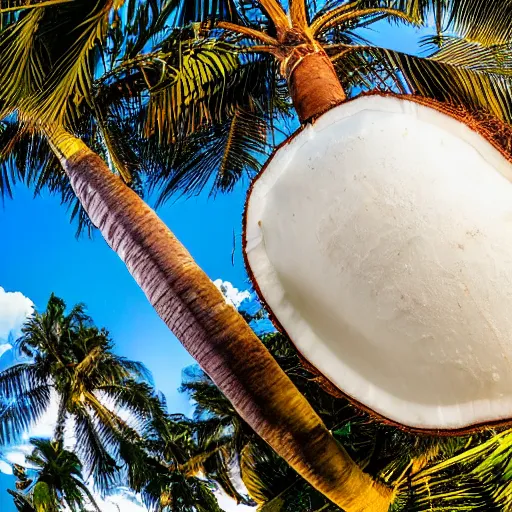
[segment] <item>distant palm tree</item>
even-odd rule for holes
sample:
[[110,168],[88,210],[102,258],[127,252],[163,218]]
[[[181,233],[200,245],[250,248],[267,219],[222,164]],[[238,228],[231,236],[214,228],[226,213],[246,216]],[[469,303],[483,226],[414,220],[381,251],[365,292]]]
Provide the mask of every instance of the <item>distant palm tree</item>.
[[143,442],[125,443],[121,449],[123,456],[128,463],[128,482],[131,488],[141,494],[144,504],[151,510],[162,512],[221,512],[214,491],[219,487],[214,476],[205,474],[202,470],[202,461],[205,455],[198,447],[190,420],[181,415],[172,415],[155,419]]
[[84,483],[82,473],[82,466],[77,456],[73,453],[62,448],[62,443],[55,441],[32,439],[31,444],[35,446],[33,452],[26,457],[27,464],[35,474],[34,479],[27,479],[25,467],[17,466],[16,473],[18,479],[16,483],[17,491],[7,490],[12,496],[19,512],[58,512],[66,510],[73,512],[86,512],[90,511],[101,512],[91,493]]
[[[67,419],[73,419],[77,453],[87,469],[93,472],[96,483],[104,488],[111,481],[118,469],[116,458],[123,438],[135,440],[139,437],[145,422],[162,412],[162,405],[148,382],[149,374],[143,365],[118,356],[112,352],[112,344],[107,331],[94,326],[90,317],[86,315],[83,305],[77,305],[67,313],[64,301],[52,295],[44,312],[35,314],[27,320],[22,328],[22,336],[18,341],[18,349],[29,359],[0,372],[0,394],[8,399],[8,404],[0,419],[0,441],[9,442],[28,429],[49,407],[52,391],[58,398],[58,408],[54,438],[56,442],[62,443]],[[126,420],[123,411],[129,414],[130,419]]]

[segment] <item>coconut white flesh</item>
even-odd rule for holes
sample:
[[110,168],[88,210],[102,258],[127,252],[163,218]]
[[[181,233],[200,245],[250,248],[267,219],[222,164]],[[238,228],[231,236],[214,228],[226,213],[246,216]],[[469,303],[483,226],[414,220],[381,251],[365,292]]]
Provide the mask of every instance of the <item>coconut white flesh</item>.
[[512,418],[512,165],[482,137],[462,123],[428,107],[390,97],[362,97],[331,110],[280,149],[254,184],[247,206],[245,247],[249,266],[267,304],[302,354],[343,392],[370,409],[396,423],[420,429],[459,429],[474,425]]

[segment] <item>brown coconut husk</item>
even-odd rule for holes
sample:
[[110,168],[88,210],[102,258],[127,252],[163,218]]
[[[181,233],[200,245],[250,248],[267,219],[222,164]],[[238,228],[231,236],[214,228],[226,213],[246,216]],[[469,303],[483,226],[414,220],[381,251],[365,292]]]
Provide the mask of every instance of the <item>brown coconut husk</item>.
[[[370,418],[383,424],[395,427],[408,433],[424,435],[445,436],[445,437],[466,435],[480,432],[486,429],[508,427],[512,426],[512,418],[476,424],[458,429],[433,429],[413,427],[409,427],[396,422],[374,411],[342,391],[308,360],[300,351],[279,321],[266,301],[251,270],[246,253],[246,239],[247,207],[254,185],[265,171],[276,152],[290,143],[308,124],[304,124],[286,140],[276,147],[264,166],[252,182],[248,190],[243,214],[242,249],[245,267],[254,288],[260,300],[275,328],[289,339],[297,351],[303,367],[313,375],[314,379],[323,390],[335,397],[346,400],[359,411],[367,414]],[[441,102],[433,99],[415,95],[398,94],[379,91],[372,91],[363,93],[346,101],[353,101],[359,97],[376,95],[393,97],[427,106],[447,115],[463,123],[482,136],[505,157],[512,164],[512,126],[484,111],[471,112],[467,109],[459,105]],[[309,121],[312,123],[326,112],[321,112]]]

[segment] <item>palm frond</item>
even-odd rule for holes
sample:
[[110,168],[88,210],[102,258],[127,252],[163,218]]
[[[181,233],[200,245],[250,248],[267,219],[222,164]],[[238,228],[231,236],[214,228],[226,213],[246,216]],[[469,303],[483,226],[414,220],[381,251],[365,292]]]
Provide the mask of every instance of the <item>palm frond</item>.
[[[115,68],[96,83],[94,100],[102,112],[113,112],[116,108],[119,112],[115,119],[116,123],[129,112],[145,111],[144,130],[146,137],[155,136],[159,140],[168,144],[193,132],[223,120],[234,112],[242,97],[246,98],[251,92],[254,96],[268,75],[260,64],[260,75],[252,74],[250,83],[247,76],[256,66],[250,62],[241,62],[237,46],[220,41],[200,39],[195,41],[187,31],[175,31],[164,40],[161,49],[121,61]],[[138,119],[131,118],[131,123],[136,123]],[[145,98],[149,91],[149,103]]]
[[478,511],[482,510],[497,511],[508,510],[512,504],[511,488],[512,446],[512,435],[509,429],[498,434],[493,435],[486,441],[477,443],[472,447],[463,449],[451,456],[430,464],[415,474],[398,481],[398,491],[400,496],[395,505],[395,509],[416,512],[440,509]]
[[[45,89],[43,93],[36,94],[33,100],[29,102],[28,107],[30,111],[35,110],[39,123],[46,123],[50,124],[56,122],[73,121],[73,110],[83,101],[89,101],[94,70],[94,59],[98,57],[97,52],[97,44],[102,42],[105,38],[107,33],[108,19],[111,10],[114,6],[114,0],[103,0],[95,3],[85,2],[86,10],[80,13],[83,17],[79,25],[75,28],[73,44],[63,55],[51,70],[45,81]],[[73,6],[64,6],[62,10],[71,8],[77,10],[76,2],[73,2]],[[60,16],[66,17],[71,13],[61,12]]]
[[94,421],[84,409],[80,409],[75,412],[75,427],[76,449],[78,455],[83,462],[86,470],[92,472],[95,483],[100,489],[107,489],[115,482],[118,468],[114,458],[109,453],[105,447],[105,444],[115,444],[116,440],[112,433],[103,431],[99,434],[97,429],[101,429],[101,425]]
[[[145,51],[148,46],[154,46],[154,40],[166,36],[170,25],[174,25],[177,13],[177,0],[126,0],[125,18],[121,17],[117,21],[116,29],[111,28],[111,36],[113,40],[110,67],[114,67],[117,61],[134,59]],[[176,23],[179,27],[187,24]]]
[[44,439],[33,438],[29,441],[34,447],[33,451],[25,459],[35,474],[34,483],[25,493],[26,502],[35,507],[37,511],[43,511],[60,510],[64,507],[73,512],[84,512],[88,509],[87,505],[92,505],[96,512],[100,512],[91,494],[83,483],[82,466],[76,454],[63,448],[63,443]]
[[147,382],[148,384],[153,385],[153,378],[151,373],[147,367],[142,363],[137,361],[133,361],[128,359],[124,357],[113,354],[114,364],[119,365],[126,373],[130,378],[139,381]]
[[[77,488],[81,491],[81,494],[85,496],[90,504],[96,512],[102,512],[97,503],[95,498],[86,485],[82,484],[84,483],[78,480],[75,480],[75,484]],[[81,504],[81,500],[80,500],[78,504]],[[66,493],[67,496],[70,493]]]
[[222,446],[217,449],[213,455],[205,460],[202,466],[205,474],[217,483],[224,492],[227,495],[238,503],[247,503],[247,499],[242,495],[234,484],[234,473],[240,472],[235,455],[228,446]]
[[436,50],[428,57],[435,61],[447,63],[454,66],[506,77],[512,77],[512,44],[503,44],[488,46],[472,42],[460,37],[448,36],[444,36],[442,47],[436,48],[435,38],[423,38],[423,45]]
[[499,2],[495,2],[483,0],[452,0],[450,3],[450,13],[449,22],[458,34],[470,41],[475,41],[486,45],[503,44],[510,43],[512,36],[512,0],[503,0]]
[[[1,92],[0,97],[8,111],[17,110],[22,119],[30,123],[47,124],[66,121],[70,122],[76,120],[77,109],[82,102],[90,100],[90,91],[96,62],[99,56],[98,43],[104,42],[107,32],[109,15],[118,3],[113,0],[99,0],[95,3],[84,0],[75,0],[58,5],[29,11],[27,16],[17,19],[1,34],[0,39],[2,73],[0,75]],[[57,27],[59,32],[59,41],[54,36]],[[12,62],[19,62],[16,67]],[[17,56],[22,58],[12,60]]]
[[131,380],[126,380],[119,384],[101,385],[96,388],[99,393],[103,394],[109,403],[113,403],[116,409],[119,408],[129,412],[133,416],[137,418],[141,421],[149,420],[154,415],[162,417],[165,413],[161,403],[157,396],[154,394],[154,390],[148,384]]
[[20,363],[0,372],[0,396],[4,397],[7,399],[15,399],[16,397],[31,391],[31,390],[44,384],[46,384],[37,371],[37,369],[32,363]]
[[237,109],[231,118],[213,128],[196,133],[177,145],[178,160],[167,174],[152,174],[151,186],[160,190],[157,205],[161,205],[178,191],[183,194],[190,195],[195,194],[207,187],[213,192],[230,192],[244,175],[249,180],[261,169],[261,156],[266,155],[268,128],[265,121],[259,114]]
[[0,445],[14,442],[41,418],[48,408],[50,404],[50,387],[45,384],[32,388],[28,391],[17,394],[15,398],[11,398],[7,403],[0,404]]
[[2,71],[0,75],[0,85],[1,89],[0,98],[4,115],[13,111],[28,97],[40,90],[44,81],[44,67],[42,61],[42,42],[34,36],[44,16],[44,9],[36,9],[22,17],[15,23],[7,27],[0,35],[0,64]]
[[192,482],[187,482],[192,488],[195,502],[193,507],[197,508],[198,512],[222,512],[217,499],[212,490],[208,482],[205,482],[199,479],[193,479]]
[[506,122],[512,121],[512,102],[510,73],[512,69],[509,58],[510,52],[506,49],[489,48],[453,40],[447,47],[425,58],[381,48],[367,46],[350,48],[340,48],[337,52],[327,48],[332,55],[333,62],[342,82],[353,82],[390,91],[412,93],[461,106],[470,111],[484,111]]
[[172,143],[179,136],[184,137],[194,132],[200,127],[219,119],[223,112],[223,101],[224,89],[230,75],[234,74],[239,66],[239,62],[236,54],[229,46],[219,43],[210,42],[199,45],[180,44],[178,61],[174,66],[170,63],[168,74],[160,83],[150,89],[150,97],[148,105],[145,130],[146,136],[156,133],[168,143]]
[[300,478],[282,461],[272,452],[267,448],[260,444],[249,443],[242,449],[240,466],[242,479],[252,499],[261,505],[273,500],[287,491],[293,486],[300,483]]
[[126,137],[126,132],[121,131],[122,121],[111,115],[105,117],[98,109],[96,117],[99,129],[98,134],[101,138],[106,151],[106,160],[111,163],[113,170],[117,171],[125,183],[132,184],[135,176],[138,168],[142,165],[135,150],[130,143],[130,139]]
[[406,12],[395,8],[382,6],[373,8],[367,7],[361,7],[361,2],[357,0],[354,2],[348,3],[332,9],[316,17],[310,27],[313,34],[317,37],[327,31],[339,26],[364,23],[366,19],[373,21],[376,19],[390,18],[407,22],[407,23],[416,24],[417,20]]
[[203,119],[206,124],[202,126],[197,125],[193,132],[187,136],[184,132],[175,142],[164,147],[155,135],[147,141],[143,160],[151,163],[148,173],[148,187],[159,192],[158,206],[175,194],[195,195],[205,188],[210,188],[211,193],[231,191],[238,180],[246,176],[251,177],[259,170],[262,158],[268,150],[267,138],[273,131],[275,124],[287,115],[289,107],[287,96],[277,79],[277,68],[270,58],[248,59],[231,75],[218,101],[214,94],[209,105],[218,104],[220,109]]

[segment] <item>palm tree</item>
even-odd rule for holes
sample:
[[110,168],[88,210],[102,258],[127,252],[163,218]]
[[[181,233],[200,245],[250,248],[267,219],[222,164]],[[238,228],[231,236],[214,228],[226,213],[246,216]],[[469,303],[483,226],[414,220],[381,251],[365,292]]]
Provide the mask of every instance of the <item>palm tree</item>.
[[63,444],[67,420],[72,418],[74,424],[75,450],[87,469],[93,473],[96,484],[103,488],[113,481],[120,468],[117,463],[120,444],[127,438],[136,440],[144,430],[145,423],[154,415],[163,414],[162,404],[148,382],[149,374],[143,365],[118,356],[112,352],[112,344],[107,331],[94,326],[90,317],[86,315],[83,305],[77,305],[66,314],[65,302],[52,295],[44,312],[35,314],[27,320],[22,329],[22,336],[18,341],[19,350],[30,360],[16,364],[0,373],[0,393],[10,399],[7,409],[0,419],[3,427],[0,431],[2,442],[9,442],[35,422],[50,406],[52,392],[57,396],[58,408],[54,438],[55,442]]
[[150,510],[189,512],[222,512],[214,493],[218,485],[213,477],[202,472],[202,462],[204,455],[200,450],[194,437],[190,420],[181,415],[159,416],[153,420],[151,427],[142,441],[134,443],[130,441],[123,444],[121,451],[128,464],[128,482],[131,488],[141,495],[144,503]]
[[36,439],[32,439],[31,444],[35,446],[33,452],[25,458],[30,469],[36,473],[33,479],[28,479],[25,467],[18,467],[16,471],[17,480],[16,485],[17,491],[7,490],[12,496],[19,512],[57,512],[69,509],[73,512],[100,511],[91,493],[84,483],[82,475],[82,466],[77,456],[73,453],[63,448],[61,442]]
[[[327,431],[324,424],[236,311],[230,306],[167,227],[127,184],[137,189],[137,173],[132,165],[140,155],[117,136],[115,112],[125,107],[120,119],[139,119],[137,105],[142,105],[143,131],[131,130],[134,140],[148,138],[153,144],[169,143],[195,165],[183,166],[172,153],[175,185],[205,183],[204,146],[211,148],[221,136],[232,165],[246,148],[242,162],[230,169],[223,159],[217,167],[221,184],[242,173],[251,151],[261,149],[262,124],[254,121],[255,112],[265,119],[266,112],[250,93],[230,99],[224,88],[243,79],[247,46],[238,44],[240,36],[261,42],[248,48],[257,63],[274,55],[286,80],[295,109],[303,122],[345,98],[349,85],[359,85],[372,73],[389,86],[459,103],[473,110],[482,107],[505,121],[511,111],[503,69],[503,50],[460,40],[426,60],[359,44],[354,29],[384,17],[420,22],[433,4],[412,2],[353,2],[339,5],[327,3],[313,16],[303,0],[290,1],[290,17],[276,0],[246,1],[238,13],[233,1],[193,3],[215,9],[197,13],[188,1],[126,2],[128,29],[122,34],[121,0],[25,2],[23,7],[34,7],[15,15],[9,6],[2,17],[0,96],[7,140],[3,155],[12,154],[15,164],[2,167],[2,190],[9,191],[9,181],[18,179],[62,191],[68,200],[78,200],[93,225],[99,228],[108,244],[117,252],[160,316],[240,412],[245,421],[309,482],[346,510],[387,510],[392,492],[363,473]],[[504,25],[492,23],[503,14],[498,6],[486,6],[476,1],[460,2],[452,11],[450,2],[435,2],[437,18],[444,13],[461,36],[471,35],[472,41],[502,42],[508,33]],[[200,18],[219,22],[215,31],[195,26],[197,38],[187,41],[168,32],[168,18],[177,6],[189,22]],[[108,68],[114,63],[106,81],[94,82],[95,70]],[[308,66],[315,66],[318,77],[313,91],[308,79]],[[47,144],[60,161],[64,174],[46,153]],[[238,135],[249,126],[257,128],[245,140]],[[147,54],[151,34],[161,41]],[[339,83],[328,55],[332,55],[342,79]],[[175,134],[192,135],[187,145]]]

